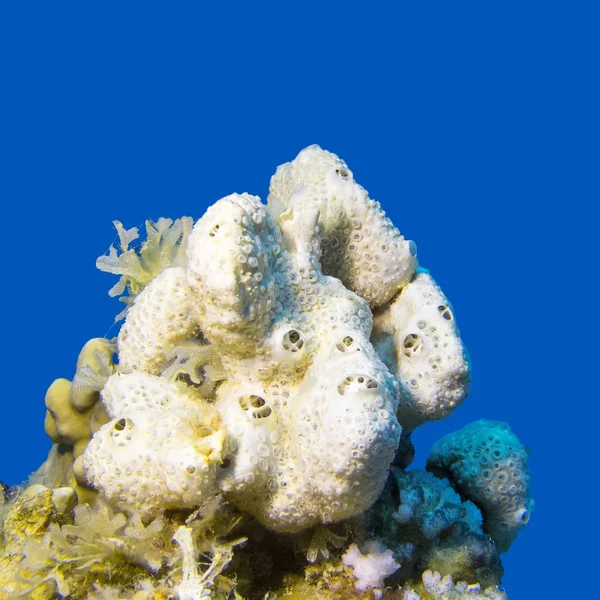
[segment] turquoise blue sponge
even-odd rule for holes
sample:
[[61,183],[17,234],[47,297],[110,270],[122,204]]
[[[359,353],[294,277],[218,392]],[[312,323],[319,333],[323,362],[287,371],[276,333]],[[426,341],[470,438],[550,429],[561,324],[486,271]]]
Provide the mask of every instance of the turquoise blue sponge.
[[495,541],[499,552],[506,552],[516,537],[519,530],[528,523],[533,509],[533,501],[530,495],[530,479],[528,467],[528,451],[520,442],[506,423],[484,420],[479,420],[439,440],[432,449],[425,468],[437,476],[448,478],[458,493],[466,500],[470,500],[480,508],[483,515],[484,529]]

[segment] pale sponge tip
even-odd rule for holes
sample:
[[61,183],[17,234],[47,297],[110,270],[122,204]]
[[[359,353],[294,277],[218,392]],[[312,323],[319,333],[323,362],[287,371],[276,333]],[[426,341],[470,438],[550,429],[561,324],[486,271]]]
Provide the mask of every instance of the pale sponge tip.
[[303,149],[294,160],[279,167],[271,180],[268,209],[278,219],[285,211],[311,208],[319,210],[319,225],[322,231],[322,266],[324,274],[338,277],[347,288],[355,292],[366,300],[372,308],[383,305],[409,282],[417,266],[416,244],[404,238],[385,213],[378,202],[370,198],[366,190],[355,181],[353,173],[338,156],[315,145]]

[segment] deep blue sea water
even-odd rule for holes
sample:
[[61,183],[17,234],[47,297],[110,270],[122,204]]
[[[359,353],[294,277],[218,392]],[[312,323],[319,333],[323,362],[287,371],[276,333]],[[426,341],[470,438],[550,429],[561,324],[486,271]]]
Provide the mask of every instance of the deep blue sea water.
[[3,3],[0,9],[0,193],[2,204],[3,389],[0,422],[0,481],[19,483],[44,460],[50,444],[43,431],[45,390],[55,377],[72,377],[78,352],[88,338],[118,333],[112,322],[121,305],[106,294],[116,279],[95,269],[95,260],[114,240],[113,218],[132,228],[157,217],[202,216],[207,206],[228,193],[248,191],[265,199],[274,169],[313,142],[340,155],[404,234],[418,244],[420,263],[429,269],[451,301],[473,364],[472,395],[449,419],[418,429],[416,466],[422,466],[434,440],[479,418],[507,421],[523,443],[532,447],[531,470],[536,508],[530,523],[504,558],[506,587],[512,600],[561,597],[569,590],[593,598],[588,564],[597,548],[596,490],[598,422],[596,281],[598,276],[597,230],[598,176],[598,20],[591,3],[349,3],[225,3],[202,9],[199,3]]

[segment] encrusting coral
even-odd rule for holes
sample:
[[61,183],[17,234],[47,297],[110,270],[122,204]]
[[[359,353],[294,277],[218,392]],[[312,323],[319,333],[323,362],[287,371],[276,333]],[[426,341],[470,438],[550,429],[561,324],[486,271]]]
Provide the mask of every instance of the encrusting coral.
[[274,173],[267,204],[248,194],[233,194],[215,202],[195,224],[191,217],[146,222],[147,239],[137,248],[138,231],[115,222],[120,243],[97,261],[98,268],[121,276],[109,295],[122,297],[124,322],[115,341],[94,338],[82,348],[73,380],[57,379],[47,391],[45,430],[54,443],[47,460],[24,486],[1,492],[0,513],[3,521],[0,600],[19,598],[168,599],[232,598],[291,599],[389,598],[393,599],[506,598],[498,588],[502,570],[498,553],[506,550],[532,511],[526,453],[506,425],[481,421],[435,444],[425,472],[408,469],[414,453],[410,432],[429,421],[446,418],[469,393],[470,367],[452,307],[427,270],[418,266],[415,242],[406,240],[339,157],[312,145]]

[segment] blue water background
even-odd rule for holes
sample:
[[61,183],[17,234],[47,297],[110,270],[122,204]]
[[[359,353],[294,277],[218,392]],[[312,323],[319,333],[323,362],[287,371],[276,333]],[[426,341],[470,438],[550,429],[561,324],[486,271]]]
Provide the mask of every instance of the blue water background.
[[423,466],[430,445],[441,436],[479,418],[506,420],[524,443],[532,447],[531,468],[536,509],[530,523],[504,560],[510,600],[562,597],[566,590],[589,592],[585,579],[597,542],[596,495],[598,421],[597,298],[598,108],[598,20],[591,3],[522,2],[304,3],[225,3],[201,9],[201,3],[2,3],[0,10],[0,198],[2,202],[3,389],[0,434],[0,479],[13,485],[25,479],[43,460],[51,444],[43,432],[45,390],[55,377],[72,377],[79,348],[90,338],[118,333],[112,322],[121,305],[106,294],[117,279],[95,270],[95,260],[115,239],[113,218],[131,227],[161,216],[201,216],[209,204],[229,193],[249,191],[266,199],[270,177],[277,165],[293,158],[300,149],[315,142],[340,155],[405,235],[417,242],[421,265],[429,268],[453,304],[459,326],[473,362],[473,393],[451,418],[418,430],[416,466]]

